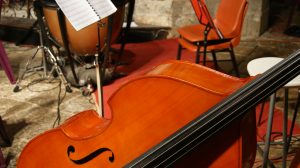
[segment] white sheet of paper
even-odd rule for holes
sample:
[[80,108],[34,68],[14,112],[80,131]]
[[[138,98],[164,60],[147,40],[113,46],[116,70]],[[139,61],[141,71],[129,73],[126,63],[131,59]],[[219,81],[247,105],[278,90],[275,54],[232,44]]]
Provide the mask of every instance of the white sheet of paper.
[[57,3],[59,7],[60,7],[64,14],[75,29],[78,31],[87,26],[96,22],[102,18],[106,17],[115,12],[116,8],[111,1],[112,0],[56,0]]
[[93,7],[96,12],[100,17],[100,18],[104,18],[114,13],[117,9],[111,1],[112,0],[87,0]]

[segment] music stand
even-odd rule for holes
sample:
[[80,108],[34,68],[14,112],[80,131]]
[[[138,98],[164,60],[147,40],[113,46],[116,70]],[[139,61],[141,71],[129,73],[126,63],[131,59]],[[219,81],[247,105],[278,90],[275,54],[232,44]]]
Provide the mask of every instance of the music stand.
[[[205,25],[210,29],[208,30],[213,29],[215,31],[220,39],[224,39],[223,35],[222,34],[218,28],[214,23],[212,18],[206,5],[203,1],[204,0],[197,0],[198,6],[198,10],[194,4],[193,6],[194,10],[198,19],[200,23]],[[203,13],[204,17],[202,15]]]
[[[204,1],[202,0],[197,0],[197,4],[199,5],[193,5],[194,10],[198,19],[200,23],[205,25],[204,33],[203,48],[203,60],[207,60],[206,59],[206,52],[208,44],[207,37],[211,29],[216,32],[220,40],[224,39],[224,37],[221,32],[215,24]],[[190,1],[193,3],[196,3],[192,0]],[[205,65],[206,62],[204,61],[203,64]],[[204,16],[201,15],[203,14]]]

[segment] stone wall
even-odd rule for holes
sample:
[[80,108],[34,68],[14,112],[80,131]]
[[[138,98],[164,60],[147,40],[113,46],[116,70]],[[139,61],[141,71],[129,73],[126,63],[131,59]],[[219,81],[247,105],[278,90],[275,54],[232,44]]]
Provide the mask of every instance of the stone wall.
[[[177,28],[185,25],[197,23],[197,20],[192,7],[189,0],[136,0],[136,3],[134,17],[134,21],[141,24],[147,24],[151,25],[160,26],[171,27],[172,30],[169,37],[177,36],[176,29]],[[249,0],[249,5],[243,28],[243,34],[242,39],[254,39],[258,37],[262,33],[266,30],[268,21],[269,9],[269,0]],[[212,15],[214,15],[220,0],[207,0],[207,5]]]
[[[172,28],[169,37],[175,37],[178,35],[176,31],[177,28],[186,25],[198,23],[197,19],[195,15],[192,7],[189,0],[136,0],[134,16],[134,21],[139,24],[143,24],[157,26],[168,27]],[[260,35],[266,30],[268,25],[269,9],[269,0],[248,0],[249,5],[243,28],[243,34],[242,39],[255,39]],[[28,4],[22,1],[16,1],[16,3],[12,5],[4,4],[2,12],[2,16],[7,16],[29,18],[35,18],[32,9],[28,11]],[[211,14],[214,15],[217,8],[220,0],[206,0],[206,2]],[[31,2],[32,0],[27,1]]]

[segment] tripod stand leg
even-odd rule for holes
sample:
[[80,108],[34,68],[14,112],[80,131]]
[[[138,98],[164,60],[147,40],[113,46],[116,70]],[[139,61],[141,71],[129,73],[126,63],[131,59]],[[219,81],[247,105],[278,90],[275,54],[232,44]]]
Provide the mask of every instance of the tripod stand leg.
[[[45,65],[44,65],[37,67],[29,68],[29,64],[30,66],[32,62],[36,56],[39,50],[43,48],[39,46],[36,51],[31,58],[28,59],[25,66],[25,69],[18,79],[16,83],[16,85],[14,89],[12,90],[15,92],[17,92],[21,90],[20,84],[22,80],[23,80],[26,73],[37,71],[44,68]],[[42,63],[45,64],[45,62]]]
[[45,52],[47,52],[49,54],[51,61],[53,64],[53,70],[52,68],[51,73],[54,69],[58,75],[60,79],[63,83],[65,85],[67,93],[68,92],[72,92],[71,86],[70,85],[66,79],[60,67],[57,62],[58,62],[58,61],[54,55],[52,53],[47,47],[44,47]]
[[[48,38],[46,29],[42,17],[43,19],[42,12],[42,7],[40,2],[38,1],[34,1],[34,8],[37,15],[37,21],[33,26],[39,25],[39,32],[38,30],[40,41],[40,45],[37,49],[33,56],[27,61],[25,70],[16,83],[17,83],[13,91],[16,92],[20,91],[20,84],[24,77],[26,73],[33,71],[42,70],[43,70],[44,74],[43,78],[49,78],[50,74],[51,74],[55,71],[64,85],[65,85],[67,93],[68,92],[72,92],[72,90],[63,73],[60,66],[62,64],[59,64],[61,61],[59,57],[54,56],[54,52],[51,45],[49,38]],[[29,67],[36,55],[41,48],[42,52],[42,65],[38,67],[30,68]],[[48,73],[47,68],[48,58],[50,61],[48,62],[52,64],[52,68],[50,73]]]

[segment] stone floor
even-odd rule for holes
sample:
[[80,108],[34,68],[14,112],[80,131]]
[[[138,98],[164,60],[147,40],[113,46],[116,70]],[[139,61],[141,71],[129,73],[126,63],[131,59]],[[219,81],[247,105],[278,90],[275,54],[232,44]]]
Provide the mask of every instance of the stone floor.
[[[58,79],[48,78],[40,81],[42,73],[35,73],[25,78],[22,82],[22,90],[18,92],[12,92],[15,86],[10,84],[3,70],[0,68],[0,115],[4,121],[4,125],[12,142],[12,146],[2,146],[1,148],[8,163],[8,167],[12,168],[16,166],[16,161],[21,151],[28,141],[37,135],[52,128],[57,117],[58,105],[58,96],[60,92],[61,102],[59,110],[61,111],[61,122],[79,112],[88,109],[95,109],[92,97],[88,96],[82,96],[80,89],[74,88],[72,93],[65,93],[64,87],[60,83]],[[270,29],[258,39],[254,40],[242,41],[240,45],[235,48],[237,59],[242,77],[248,76],[246,66],[249,61],[255,58],[270,56],[281,57],[285,57],[300,48],[300,38],[290,37],[277,30]],[[36,51],[36,47],[32,46],[16,46],[10,43],[5,43],[5,47],[11,63],[15,75],[17,76],[23,72],[26,60]],[[230,74],[234,74],[231,64],[225,63],[220,63],[222,70]],[[281,147],[273,146],[271,157],[278,157],[278,153],[277,149]],[[261,167],[261,159],[258,154],[254,167]],[[282,94],[279,92],[278,106],[282,108]],[[296,97],[292,93],[290,106],[293,107]],[[280,168],[280,158],[276,165]],[[293,149],[299,148],[297,144]],[[219,57],[229,56],[224,54]]]

